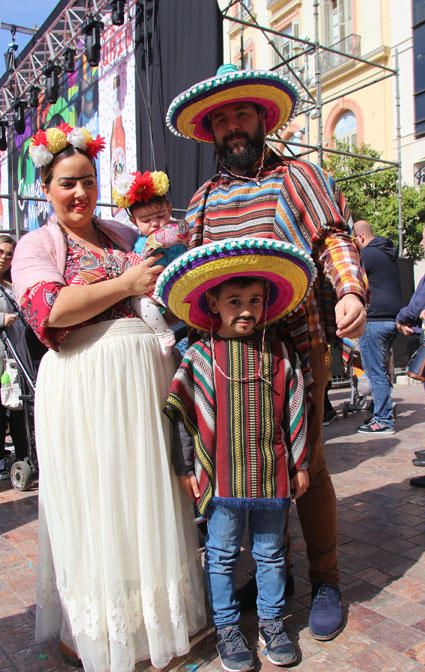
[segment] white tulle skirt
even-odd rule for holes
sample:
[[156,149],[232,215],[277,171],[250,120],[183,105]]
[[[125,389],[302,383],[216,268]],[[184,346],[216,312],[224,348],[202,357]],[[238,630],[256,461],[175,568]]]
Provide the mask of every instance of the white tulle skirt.
[[37,447],[40,473],[39,490],[39,570],[37,600],[36,637],[38,641],[60,634],[65,643],[76,651],[83,662],[85,672],[133,672],[136,661],[150,658],[154,666],[163,667],[173,658],[189,650],[189,637],[205,625],[204,595],[197,550],[196,531],[191,503],[182,494],[170,466],[169,421],[161,411],[174,369],[171,360],[162,358],[157,339],[140,319],[123,319],[85,327],[70,334],[60,352],[49,351],[42,360],[37,381],[35,406]]

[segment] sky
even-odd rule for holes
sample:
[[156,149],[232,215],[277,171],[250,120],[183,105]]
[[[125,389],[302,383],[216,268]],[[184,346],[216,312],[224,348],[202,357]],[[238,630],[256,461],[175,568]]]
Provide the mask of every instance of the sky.
[[[58,0],[0,0],[0,22],[8,23],[29,28],[40,27],[45,20],[58,3]],[[11,39],[10,31],[4,29],[0,29],[0,76],[4,73],[5,69],[4,53],[6,52]],[[16,38],[19,48],[16,53],[19,54],[32,36],[16,32]]]

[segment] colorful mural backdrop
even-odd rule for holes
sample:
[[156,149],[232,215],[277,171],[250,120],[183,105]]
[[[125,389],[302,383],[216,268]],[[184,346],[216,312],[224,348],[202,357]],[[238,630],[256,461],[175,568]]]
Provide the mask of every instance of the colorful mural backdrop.
[[[73,126],[83,126],[88,128],[94,137],[99,133],[106,138],[106,150],[98,157],[99,203],[111,204],[111,179],[115,179],[124,169],[135,170],[136,164],[135,110],[134,91],[134,27],[130,22],[124,26],[108,26],[102,36],[102,55],[99,67],[91,67],[84,56],[75,61],[75,72],[62,75],[60,96],[55,104],[45,103],[42,98],[39,107],[27,112],[25,133],[20,135],[14,133],[14,148],[0,154],[0,194],[11,194],[15,189],[21,197],[18,201],[19,226],[21,231],[33,230],[46,222],[50,213],[50,205],[43,200],[40,173],[30,159],[28,150],[32,134],[38,129],[59,124],[62,120]],[[15,225],[12,221],[12,202],[0,198],[0,228],[15,230]],[[122,220],[126,214],[102,205],[102,216],[110,218],[111,214]]]

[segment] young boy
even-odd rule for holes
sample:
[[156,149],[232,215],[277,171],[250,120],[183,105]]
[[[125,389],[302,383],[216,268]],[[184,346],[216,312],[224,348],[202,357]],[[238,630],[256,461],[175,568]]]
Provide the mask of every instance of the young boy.
[[[187,248],[189,233],[188,227],[184,220],[177,220],[171,217],[172,207],[166,196],[169,188],[168,176],[162,171],[146,172],[142,173],[137,172],[130,176],[126,175],[120,178],[113,193],[113,198],[116,204],[127,209],[130,221],[139,229],[139,235],[132,250],[144,259],[154,256],[158,257],[156,263],[166,266],[184,252]],[[160,306],[150,297],[146,296],[132,298],[132,306],[135,311],[151,328],[158,337],[162,353],[166,356],[170,354],[175,341],[174,333],[169,327],[162,314]]]
[[[271,338],[266,326],[268,322],[277,319],[294,307],[294,292],[269,280],[276,280],[275,258],[282,249],[276,241],[266,241],[272,254],[261,256],[262,249],[255,250],[260,261],[255,263],[252,240],[239,239],[229,242],[227,251],[222,244],[205,245],[205,261],[200,247],[196,249],[196,257],[191,263],[187,254],[181,257],[178,269],[171,266],[157,291],[173,310],[191,326],[210,330],[210,335],[198,341],[187,351],[172,383],[165,411],[173,422],[175,436],[173,462],[183,488],[207,519],[207,534],[205,542],[205,569],[214,622],[217,629],[217,648],[224,670],[241,672],[254,668],[254,658],[239,627],[239,605],[235,597],[234,574],[248,512],[251,551],[257,565],[258,611],[260,640],[270,661],[279,666],[293,664],[297,659],[297,650],[286,634],[283,623],[285,583],[285,521],[291,498],[302,497],[308,486],[305,401],[303,379],[297,354],[289,352],[284,344]],[[243,272],[232,276],[232,264],[237,257],[240,269],[251,265],[253,276]],[[211,276],[219,269],[215,262],[222,264],[224,281],[212,286]],[[187,258],[192,267],[185,276],[183,260]],[[290,258],[293,248],[285,244],[284,253]],[[191,297],[189,313],[182,307]],[[207,323],[199,314],[209,312]],[[309,283],[304,281],[303,296]]]

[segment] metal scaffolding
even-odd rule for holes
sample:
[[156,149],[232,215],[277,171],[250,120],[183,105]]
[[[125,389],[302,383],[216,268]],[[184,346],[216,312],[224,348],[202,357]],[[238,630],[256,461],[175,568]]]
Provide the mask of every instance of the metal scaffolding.
[[84,22],[87,17],[95,16],[107,26],[111,24],[109,0],[65,0],[53,11],[45,30],[41,27],[31,40],[17,59],[15,68],[6,72],[0,79],[0,119],[6,118],[12,112],[15,100],[24,100],[28,98],[31,86],[36,85],[43,88],[47,77],[43,71],[48,63],[60,64],[67,49],[74,49],[76,59],[84,52]]
[[[318,162],[322,166],[324,153],[337,155],[350,156],[371,161],[372,164],[381,164],[381,166],[360,174],[364,175],[390,169],[397,169],[397,187],[399,204],[398,217],[398,235],[399,251],[403,250],[402,204],[401,195],[402,180],[401,175],[401,136],[399,71],[397,51],[395,55],[395,67],[393,68],[373,62],[353,53],[320,43],[319,16],[320,0],[314,0],[314,39],[310,40],[276,30],[259,24],[247,0],[230,0],[221,11],[224,20],[240,26],[240,53],[241,67],[244,67],[245,50],[244,39],[244,29],[249,28],[261,31],[267,43],[275,53],[279,60],[271,69],[281,71],[297,85],[301,92],[300,106],[296,117],[305,115],[309,123],[310,119],[317,120],[317,142],[313,144],[281,139],[277,133],[269,137],[270,142],[285,145],[290,152],[292,147],[296,148],[298,157],[317,152]],[[350,94],[378,83],[390,77],[396,77],[395,96],[396,124],[397,131],[396,140],[397,161],[391,161],[339,149],[323,147],[323,107]],[[326,98],[322,93],[322,81],[324,74],[332,69],[350,61],[360,63],[376,69],[376,73],[371,80],[344,90],[341,94]],[[279,36],[296,44],[295,54],[287,59],[273,41],[272,36]],[[304,75],[308,72],[307,59],[314,60],[314,76],[310,78]],[[352,179],[361,175],[357,174],[340,180]]]

